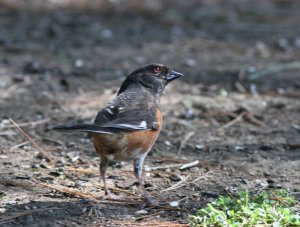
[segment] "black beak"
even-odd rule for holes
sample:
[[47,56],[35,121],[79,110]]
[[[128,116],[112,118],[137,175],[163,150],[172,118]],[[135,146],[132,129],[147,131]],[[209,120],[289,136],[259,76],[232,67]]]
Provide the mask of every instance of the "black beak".
[[178,78],[183,76],[184,75],[175,71],[171,70],[167,75],[166,78],[167,82],[173,81],[174,80]]

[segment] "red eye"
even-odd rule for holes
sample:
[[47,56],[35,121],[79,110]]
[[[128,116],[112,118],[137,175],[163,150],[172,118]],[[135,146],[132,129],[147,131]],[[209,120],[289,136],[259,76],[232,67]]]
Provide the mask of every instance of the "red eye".
[[158,73],[162,70],[161,69],[159,66],[154,66],[152,69],[152,72],[154,73]]

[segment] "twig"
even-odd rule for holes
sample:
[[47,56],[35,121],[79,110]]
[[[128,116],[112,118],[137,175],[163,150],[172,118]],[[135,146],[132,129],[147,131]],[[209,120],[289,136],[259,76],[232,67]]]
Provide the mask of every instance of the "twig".
[[64,208],[54,207],[49,207],[47,208],[38,209],[28,210],[24,211],[15,213],[13,215],[9,216],[5,216],[0,218],[0,224],[3,224],[12,220],[19,217],[34,213],[38,212],[42,212],[50,210],[57,210],[62,209]]
[[159,166],[151,167],[145,166],[144,170],[147,171],[153,171],[163,169],[175,168],[180,167],[183,165],[181,164],[175,164],[171,165]]
[[[83,193],[78,191],[72,190],[66,188],[61,186],[51,185],[45,183],[41,183],[39,182],[40,185],[51,189],[56,191],[74,196],[87,199],[91,199],[91,200],[99,202],[99,196],[97,196],[93,194]],[[117,199],[110,200],[108,199],[104,201],[101,201],[101,203],[110,204],[117,204],[126,205],[139,204],[139,202],[136,202],[124,200],[115,200]]]
[[245,118],[251,122],[252,123],[258,125],[262,127],[266,127],[264,128],[268,127],[262,122],[254,117],[251,113],[247,113],[245,116]]
[[[10,148],[10,151],[12,151],[27,144],[31,142],[31,141],[28,140],[28,141],[23,142],[14,146]],[[36,140],[35,138],[34,140]]]
[[217,130],[219,131],[223,131],[223,130],[232,126],[242,120],[242,119],[247,113],[247,111],[243,111],[243,112],[239,114],[236,118],[224,125]]
[[[26,123],[19,123],[18,125],[19,127],[34,126],[41,124],[42,124],[46,123],[50,121],[50,118],[46,118],[44,119],[35,121]],[[11,124],[13,125],[5,125],[1,127],[0,126],[1,131],[3,129],[14,128],[15,126],[15,124]],[[11,122],[11,119],[10,120]]]
[[180,155],[182,151],[182,150],[185,146],[188,141],[195,133],[194,131],[187,133],[184,137],[180,142],[180,145],[177,153],[177,157],[180,156]]
[[157,212],[150,214],[135,218],[135,221],[139,221],[144,219],[147,218],[155,216],[160,214],[161,211],[160,211],[158,212]]
[[44,183],[38,182],[39,185],[40,183],[40,185],[51,189],[57,191],[68,194],[73,196],[89,199],[93,199],[91,200],[95,199],[95,200],[99,198],[98,196],[91,194],[84,193],[77,191],[68,189],[60,186],[61,187],[59,187],[55,185],[51,185]]
[[29,140],[31,141],[33,145],[37,148],[44,157],[53,164],[55,163],[54,159],[41,147],[24,131],[11,119],[9,119],[21,133],[22,134]]
[[180,167],[181,171],[182,170],[189,168],[190,168],[199,164],[199,160],[194,161],[189,163],[181,164],[183,163],[179,164],[174,164],[170,165],[158,166],[151,167],[145,166],[145,171],[152,171],[164,169],[176,168]]
[[196,179],[189,182],[187,182],[187,180],[190,175],[189,175],[186,177],[181,181],[175,184],[168,188],[162,190],[159,192],[164,192],[178,189],[190,184],[192,184],[200,180],[201,179],[208,177],[208,174],[212,172],[207,172],[206,174],[197,178]]
[[197,160],[183,165],[180,167],[180,170],[182,170],[186,169],[191,168],[198,165],[199,164],[199,160]]
[[160,193],[176,189],[177,187],[178,189],[178,186],[184,183],[185,181],[186,183],[186,180],[191,176],[189,175],[185,177],[180,181],[171,186],[171,187],[161,190]]

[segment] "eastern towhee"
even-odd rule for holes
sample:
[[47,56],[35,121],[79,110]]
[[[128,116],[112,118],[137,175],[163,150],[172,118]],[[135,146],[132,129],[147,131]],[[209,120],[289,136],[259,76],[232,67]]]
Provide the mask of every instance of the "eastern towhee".
[[134,172],[142,189],[146,205],[152,204],[144,187],[144,182],[142,176],[142,167],[146,156],[155,142],[161,130],[163,121],[160,109],[160,97],[166,85],[171,81],[184,75],[176,72],[161,64],[151,64],[136,70],[127,76],[120,88],[115,99],[112,100],[109,104],[99,111],[93,124],[82,124],[67,126],[58,126],[53,128],[57,130],[73,130],[91,133],[94,146],[97,153],[101,157],[100,169],[100,173],[104,183],[105,195],[112,198],[113,196],[109,191],[106,183],[105,174],[109,161],[113,160],[122,161],[129,161],[133,160],[134,164]]

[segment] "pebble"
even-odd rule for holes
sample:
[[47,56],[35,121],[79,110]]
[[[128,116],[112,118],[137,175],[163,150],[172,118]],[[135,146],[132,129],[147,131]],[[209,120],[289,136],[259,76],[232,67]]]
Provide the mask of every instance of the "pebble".
[[235,150],[237,151],[241,151],[245,150],[245,147],[237,145],[236,147],[235,145]]
[[40,180],[45,182],[46,181],[52,181],[55,179],[53,177],[45,176],[46,177],[41,177]]
[[168,141],[168,140],[164,142],[165,145],[170,146],[172,145],[170,141]]
[[75,60],[74,64],[76,68],[81,68],[85,65],[84,64],[83,60],[79,59],[78,59],[76,60]]
[[136,211],[135,214],[139,215],[144,214],[148,214],[148,211],[146,210],[138,210],[140,211]]
[[195,148],[198,150],[203,150],[204,146],[205,145],[200,144],[196,144]]
[[173,181],[180,181],[181,179],[181,177],[177,174],[172,174],[172,176],[171,174],[169,178]]
[[177,201],[171,201],[173,202],[169,202],[169,205],[172,207],[178,207],[179,206],[179,202]]

